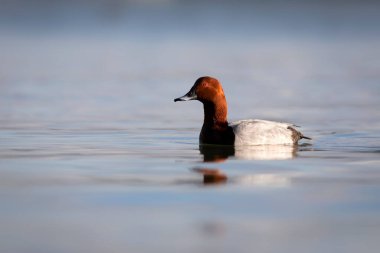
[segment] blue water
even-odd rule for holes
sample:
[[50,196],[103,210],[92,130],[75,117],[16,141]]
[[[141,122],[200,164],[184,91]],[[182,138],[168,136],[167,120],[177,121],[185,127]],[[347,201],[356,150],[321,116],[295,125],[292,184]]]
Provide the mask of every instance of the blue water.
[[[107,15],[68,3],[37,15],[32,7],[23,18],[13,20],[11,11],[3,11],[0,43],[0,252],[299,252],[377,252],[380,245],[380,109],[380,44],[378,31],[374,27],[379,21],[375,3],[368,2],[340,5],[339,1],[329,4],[280,5],[275,1],[268,5],[225,4],[212,9],[212,3],[182,3],[140,4],[132,2],[121,8],[117,19],[111,19]],[[198,146],[198,137],[203,118],[202,105],[198,102],[174,103],[172,99],[186,93],[198,77],[211,74],[222,82],[228,100],[230,120],[257,118],[291,122],[301,126],[301,131],[314,139],[295,147],[258,147],[227,149],[219,148],[203,149]],[[227,179],[208,183],[200,171],[217,171]]]

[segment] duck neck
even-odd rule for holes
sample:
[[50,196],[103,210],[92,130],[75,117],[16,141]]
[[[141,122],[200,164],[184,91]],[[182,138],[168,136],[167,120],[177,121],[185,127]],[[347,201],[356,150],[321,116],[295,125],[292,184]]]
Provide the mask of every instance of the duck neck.
[[218,101],[218,103],[210,102],[205,102],[203,103],[204,107],[204,127],[217,128],[224,128],[228,127],[227,114],[227,104],[225,100],[225,99],[221,101]]

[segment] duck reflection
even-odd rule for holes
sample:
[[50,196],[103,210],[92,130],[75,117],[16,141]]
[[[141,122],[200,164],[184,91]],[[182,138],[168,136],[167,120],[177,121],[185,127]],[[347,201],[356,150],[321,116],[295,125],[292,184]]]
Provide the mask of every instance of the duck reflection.
[[249,146],[239,147],[229,146],[207,145],[200,145],[199,148],[200,152],[203,156],[204,162],[223,162],[230,157],[234,157],[238,159],[257,160],[280,160],[291,159],[296,156],[297,146],[295,145],[267,145]]
[[[199,150],[203,156],[203,162],[223,162],[229,158],[252,160],[282,160],[294,158],[297,154],[298,146],[284,145],[270,145],[250,146],[240,147],[211,145],[200,145]],[[240,183],[238,184],[261,186],[282,186],[286,186],[290,184],[289,178],[283,175],[267,173],[262,174],[247,175],[237,178],[231,180]],[[194,168],[193,171],[203,175],[203,184],[207,185],[216,184],[222,184],[226,183],[228,179],[227,175],[218,169],[204,168]]]
[[[212,145],[200,145],[199,148],[200,152],[203,156],[203,162],[223,162],[229,158],[253,160],[281,160],[290,159],[295,158],[298,146],[286,145],[271,145],[249,146],[240,147]],[[286,176],[268,173],[262,174],[248,175],[232,180],[241,184],[259,186],[283,187],[290,184],[290,180]],[[203,175],[203,184],[208,185],[223,184],[227,182],[228,178],[223,172],[218,169],[202,168],[194,168],[193,171]]]
[[227,182],[227,176],[218,169],[200,168],[194,168],[193,171],[203,175],[203,184],[207,185],[223,184]]
[[199,148],[200,152],[203,156],[204,163],[205,162],[223,162],[229,157],[231,157],[235,155],[235,150],[234,146],[230,146],[212,145],[199,145]]

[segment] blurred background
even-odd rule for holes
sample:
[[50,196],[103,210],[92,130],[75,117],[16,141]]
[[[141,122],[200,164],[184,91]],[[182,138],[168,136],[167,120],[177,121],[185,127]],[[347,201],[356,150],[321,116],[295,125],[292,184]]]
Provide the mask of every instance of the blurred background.
[[[380,2],[367,0],[278,0],[228,1],[164,0],[0,0],[0,253],[37,252],[277,252],[378,252],[380,228],[380,131]],[[301,126],[304,134],[314,139],[307,144],[277,149],[258,147],[227,150],[198,148],[198,138],[203,118],[202,106],[200,102],[174,103],[173,99],[186,93],[197,78],[204,75],[214,76],[222,82],[229,106],[229,120],[256,118],[291,122]],[[219,185],[203,185],[203,171],[222,176]]]
[[242,1],[130,0],[80,0],[76,1],[12,0],[2,0],[0,7],[0,114],[1,124],[13,127],[18,124],[52,124],[63,121],[124,122],[149,120],[150,124],[164,125],[184,115],[182,109],[187,111],[184,125],[199,126],[198,120],[202,120],[201,105],[173,105],[173,98],[184,94],[199,76],[208,75],[218,77],[224,86],[229,104],[231,118],[255,117],[316,123],[340,119],[353,122],[363,120],[375,125],[373,118],[379,118],[380,72],[380,21],[378,1],[342,1],[338,0]]

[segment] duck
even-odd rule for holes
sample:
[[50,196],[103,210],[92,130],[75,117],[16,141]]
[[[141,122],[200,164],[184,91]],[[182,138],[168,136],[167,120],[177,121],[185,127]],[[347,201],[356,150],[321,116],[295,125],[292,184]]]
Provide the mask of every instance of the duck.
[[221,84],[218,79],[208,76],[204,76],[197,79],[191,89],[183,96],[174,99],[174,102],[197,100],[203,104],[204,114],[204,119],[199,138],[199,144],[226,145],[238,146],[251,145],[297,145],[300,139],[306,139],[311,140],[311,138],[305,136],[295,128],[299,127],[293,124],[259,119],[253,119],[241,120],[229,123],[227,119],[227,112],[228,110],[226,98]]

